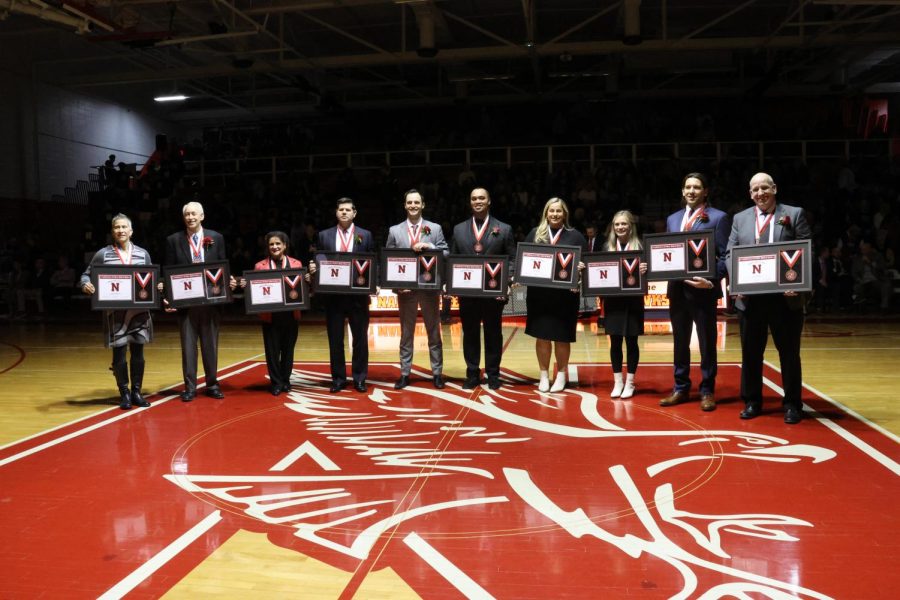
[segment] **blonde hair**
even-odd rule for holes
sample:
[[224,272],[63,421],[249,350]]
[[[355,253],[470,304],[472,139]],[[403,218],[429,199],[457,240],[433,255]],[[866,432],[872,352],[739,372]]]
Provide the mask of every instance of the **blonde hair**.
[[617,238],[614,225],[617,220],[624,219],[629,223],[629,233],[626,245],[626,250],[639,250],[643,248],[640,239],[637,234],[636,219],[634,215],[628,210],[621,210],[614,214],[608,228],[606,246],[608,251],[615,251],[617,248],[616,242]]
[[564,213],[564,220],[563,229],[569,230],[573,228],[569,225],[569,210],[565,201],[558,197],[552,197],[544,206],[540,223],[535,234],[535,243],[549,243],[549,224],[547,219],[547,215],[550,207],[555,203],[559,203]]

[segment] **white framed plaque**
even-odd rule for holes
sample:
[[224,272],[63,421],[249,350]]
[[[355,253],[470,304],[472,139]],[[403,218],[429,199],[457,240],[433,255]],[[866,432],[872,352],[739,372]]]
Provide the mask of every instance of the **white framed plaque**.
[[730,291],[734,295],[748,295],[768,293],[782,293],[786,291],[809,292],[813,289],[812,274],[812,245],[809,239],[794,241],[732,247],[730,255],[731,267]]
[[245,271],[241,276],[247,283],[244,293],[245,309],[247,314],[301,310],[307,310],[309,306],[309,287],[305,279],[307,268],[274,270],[261,270]]
[[203,305],[225,304],[231,301],[231,292],[229,286],[230,273],[228,261],[209,262],[167,266],[163,267],[163,276],[166,298],[171,308],[178,308]]
[[695,277],[716,278],[716,251],[714,237],[714,229],[682,232],[653,234],[648,234],[643,238],[644,251],[648,268],[646,278],[658,281],[679,280],[689,279]]
[[582,280],[582,296],[630,296],[645,295],[647,288],[647,280],[640,272],[640,264],[643,258],[643,252],[639,250],[632,250],[619,252],[602,252],[585,254],[582,259],[585,264],[585,269]]
[[443,287],[444,269],[444,258],[443,251],[439,249],[430,249],[416,252],[411,249],[388,248],[382,249],[379,263],[380,267],[379,272],[382,287],[402,289],[439,290]]
[[96,291],[91,298],[91,310],[142,309],[159,309],[160,299],[157,289],[160,269],[158,265],[111,265],[91,265],[91,281]]
[[578,246],[556,245],[528,243],[517,244],[515,281],[523,285],[539,287],[562,288],[570,289],[578,286],[578,265],[581,260],[582,247]]
[[465,255],[450,255],[446,261],[446,275],[447,295],[460,296],[487,297],[493,298],[508,295],[509,268],[509,259],[505,256]]
[[314,280],[316,293],[329,294],[348,294],[371,295],[376,293],[378,264],[377,254],[373,253],[318,253],[315,258],[317,267]]

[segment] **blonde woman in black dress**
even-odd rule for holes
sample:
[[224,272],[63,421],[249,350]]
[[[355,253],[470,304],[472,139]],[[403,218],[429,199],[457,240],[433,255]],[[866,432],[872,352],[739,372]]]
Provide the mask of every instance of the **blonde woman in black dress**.
[[[633,396],[635,389],[634,380],[639,361],[638,335],[642,335],[644,327],[644,305],[642,296],[610,296],[603,299],[605,331],[610,337],[610,357],[614,379],[614,385],[610,397],[627,399]],[[629,210],[622,210],[615,214],[610,225],[603,251],[614,252],[641,250],[642,246],[637,234],[635,218]],[[623,381],[622,365],[623,361],[623,339],[627,349],[627,373]],[[647,264],[641,261],[639,269],[642,274],[647,272]]]
[[[571,343],[576,340],[576,328],[580,297],[578,287],[571,290],[534,287],[529,287],[526,296],[526,334],[536,338],[535,348],[540,371],[539,392],[560,392],[566,387]],[[587,243],[583,235],[569,225],[569,209],[561,198],[552,198],[545,204],[539,226],[531,231],[524,241],[528,243],[579,246],[585,251]],[[557,373],[551,386],[549,377],[550,358],[555,352]],[[577,266],[580,272],[585,266],[581,262]]]

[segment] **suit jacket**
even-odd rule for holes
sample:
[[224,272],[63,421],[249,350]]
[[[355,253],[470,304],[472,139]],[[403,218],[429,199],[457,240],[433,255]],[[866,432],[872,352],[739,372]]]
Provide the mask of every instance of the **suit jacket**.
[[[331,253],[340,251],[336,245],[337,226],[334,226],[318,233],[318,239],[317,250],[320,252],[326,252]],[[355,227],[354,237],[358,237],[359,242],[354,239],[353,248],[353,252],[374,252],[375,250],[373,237],[370,231],[356,226]]]
[[[716,251],[716,275],[713,281],[715,293],[717,298],[722,296],[720,280],[727,275],[727,266],[725,258],[729,236],[730,225],[728,216],[725,212],[707,205],[704,210],[708,218],[706,222],[701,222],[699,219],[692,224],[691,231],[715,230],[713,239]],[[682,209],[668,216],[666,224],[668,232],[680,232],[686,208]],[[667,289],[667,297],[681,287],[692,291],[695,289],[680,282],[671,281]]]
[[[489,215],[489,220],[487,228],[481,242],[484,250],[479,254],[485,255],[507,256],[511,259],[515,258],[516,246],[512,231],[511,226]],[[472,226],[472,217],[454,226],[451,248],[451,254],[476,254],[474,247],[476,241]]]
[[[270,259],[266,258],[254,264],[254,270],[271,270]],[[299,260],[288,256],[288,269],[298,269],[303,267],[303,263]],[[272,322],[272,312],[267,312],[265,313],[259,313],[260,319],[268,323]],[[295,320],[300,320],[301,316],[301,312],[295,309],[292,313]]]
[[[774,216],[770,227],[774,227],[773,242],[779,242],[809,239],[811,235],[811,230],[805,218],[805,211],[799,207],[776,203]],[[734,216],[732,227],[727,246],[725,258],[729,276],[731,276],[731,267],[730,254],[733,247],[743,245],[751,245],[755,243],[757,213],[755,205]],[[788,302],[791,309],[798,310],[802,308],[806,300],[806,294],[794,296],[787,296]],[[744,310],[750,297],[736,299],[735,306],[740,310]],[[790,225],[783,225],[778,222],[788,221]]]
[[[192,264],[191,250],[186,231],[182,230],[167,237],[166,242],[166,252],[164,265]],[[219,232],[203,228],[203,239],[210,238],[212,242],[204,248],[204,262],[222,261],[227,260],[224,238]]]
[[[429,243],[436,249],[442,250],[445,257],[449,255],[449,248],[443,234],[441,226],[433,222],[422,219],[420,222],[422,232],[419,238],[421,242]],[[390,227],[388,237],[386,241],[385,248],[410,248],[409,238],[407,228],[407,220]],[[428,232],[424,232],[427,228]]]

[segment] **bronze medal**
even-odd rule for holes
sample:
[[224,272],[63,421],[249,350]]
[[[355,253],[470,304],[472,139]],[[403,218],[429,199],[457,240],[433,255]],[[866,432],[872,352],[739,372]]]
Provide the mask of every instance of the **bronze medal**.
[[299,295],[297,291],[295,290],[291,290],[289,293],[289,298],[293,300],[295,300],[297,299]]
[[214,295],[219,295],[221,292],[221,287],[216,285],[211,287],[211,293]]
[[568,276],[568,271],[564,269],[563,269],[559,271],[559,277],[562,279],[566,279]]
[[474,248],[474,252],[476,253],[480,253],[483,251],[483,247],[481,243],[475,243]]
[[144,299],[148,298],[148,294],[149,295],[147,291],[142,289],[138,293],[139,298]]
[[357,284],[360,286],[365,285],[366,281],[365,277],[363,276],[359,276],[356,280]]
[[632,286],[636,284],[636,278],[633,276],[628,276],[626,280],[626,284],[630,286]]
[[795,270],[791,269],[786,271],[785,275],[785,279],[790,282],[792,282],[796,280],[798,276],[797,272]]
[[494,288],[496,288],[498,284],[497,283],[496,279],[490,279],[488,283],[488,286],[493,289]]
[[693,264],[694,267],[700,269],[703,265],[703,260],[699,257],[694,259]]
[[432,277],[431,273],[425,272],[427,273],[423,273],[422,276],[423,281],[428,282],[432,281]]

